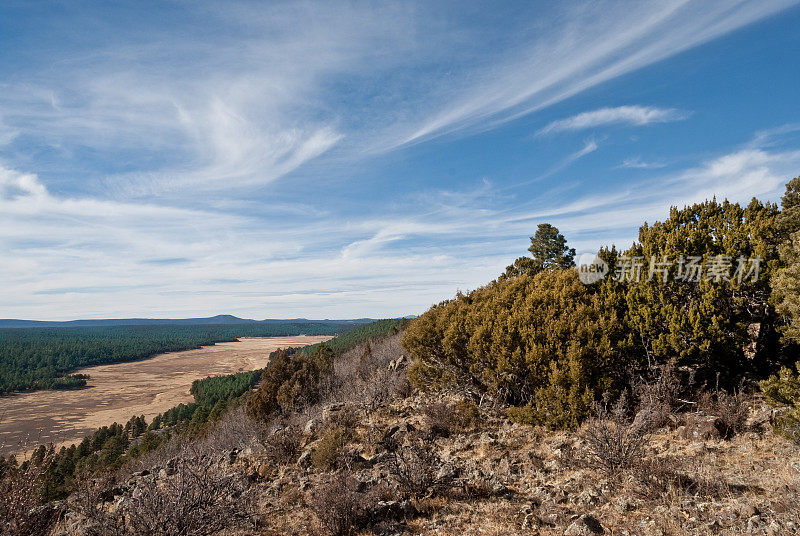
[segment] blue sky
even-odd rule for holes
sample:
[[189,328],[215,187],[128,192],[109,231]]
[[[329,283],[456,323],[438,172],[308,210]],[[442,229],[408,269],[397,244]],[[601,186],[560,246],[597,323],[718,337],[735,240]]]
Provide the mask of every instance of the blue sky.
[[407,3],[335,2],[13,2],[0,5],[0,317],[55,319],[141,316],[182,317],[227,313],[254,318],[313,318],[382,317],[421,313],[432,303],[487,282],[524,251],[539,222],[557,225],[579,252],[607,244],[630,245],[641,223],[665,218],[669,207],[711,198],[778,200],[786,180],[800,174],[800,0],[516,3],[430,2]]

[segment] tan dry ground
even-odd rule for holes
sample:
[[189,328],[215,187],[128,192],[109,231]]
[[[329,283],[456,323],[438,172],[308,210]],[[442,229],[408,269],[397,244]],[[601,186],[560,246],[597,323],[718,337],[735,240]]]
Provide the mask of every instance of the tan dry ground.
[[269,353],[279,348],[302,346],[328,340],[329,336],[294,336],[289,337],[243,338],[237,342],[221,343],[192,350],[157,355],[147,360],[90,367],[75,372],[90,374],[87,388],[73,391],[37,391],[0,397],[0,455],[12,452],[24,452],[41,443],[69,444],[78,441],[98,428],[113,422],[124,423],[133,415],[144,415],[148,420],[180,403],[194,401],[188,390],[195,379],[257,369],[266,366]]

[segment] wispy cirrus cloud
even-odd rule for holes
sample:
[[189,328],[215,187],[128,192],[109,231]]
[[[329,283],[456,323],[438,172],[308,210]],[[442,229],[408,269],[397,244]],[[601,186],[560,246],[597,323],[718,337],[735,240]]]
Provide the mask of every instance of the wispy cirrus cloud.
[[[692,200],[701,195],[773,195],[799,160],[795,152],[771,144],[703,149],[705,157],[665,155],[674,171],[656,170],[660,148],[621,148],[580,130],[614,124],[646,124],[677,119],[680,109],[635,106],[600,109],[562,120],[550,132],[579,132],[575,138],[551,136],[530,145],[529,129],[485,141],[460,138],[501,127],[614,79],[765,18],[795,4],[797,0],[623,2],[615,0],[522,3],[503,10],[472,2],[421,2],[396,5],[348,2],[193,3],[191,16],[177,3],[145,3],[129,9],[121,3],[89,15],[77,4],[64,4],[63,17],[34,14],[24,62],[7,55],[0,60],[0,237],[0,316],[55,318],[127,316],[201,316],[223,312],[252,317],[340,317],[401,315],[420,312],[459,288],[472,288],[490,279],[522,251],[537,222],[552,221],[579,247],[630,237],[643,219],[666,216],[668,204]],[[628,159],[627,165],[641,169],[639,184],[608,176],[624,155],[641,153],[654,160]],[[0,5],[0,46],[23,31],[3,32],[3,19],[18,26],[22,17],[5,16]],[[622,102],[667,102],[671,96],[635,96],[613,95]],[[446,135],[465,146],[410,147]],[[675,106],[703,109],[681,99]]]
[[654,123],[663,123],[679,121],[687,119],[691,113],[672,108],[668,109],[635,105],[631,106],[608,107],[578,114],[571,117],[551,122],[537,132],[541,135],[570,131],[576,131],[604,126],[625,124],[635,126],[642,126]]
[[[0,167],[0,242],[6,255],[0,266],[0,278],[11,282],[0,297],[0,308],[15,315],[36,318],[104,317],[137,314],[156,316],[202,315],[223,311],[257,318],[260,311],[275,311],[272,316],[362,316],[366,310],[398,315],[421,312],[429,304],[452,294],[454,288],[471,289],[496,276],[521,251],[536,224],[547,221],[559,227],[579,250],[587,250],[612,242],[627,247],[643,221],[666,218],[671,204],[681,205],[717,196],[746,203],[752,195],[773,199],[800,164],[800,152],[792,148],[747,144],[672,172],[654,171],[647,180],[586,193],[580,188],[569,195],[545,188],[530,204],[497,195],[493,185],[482,180],[462,190],[421,192],[398,198],[395,205],[379,214],[352,215],[346,224],[333,224],[328,214],[316,219],[311,212],[301,221],[266,218],[258,214],[242,214],[54,195],[35,176]],[[82,304],[80,312],[70,314],[76,303]]]
[[639,156],[624,159],[622,163],[617,168],[644,169],[656,169],[666,167],[666,162],[658,160],[656,161],[645,161]]
[[512,54],[494,59],[495,67],[467,75],[470,83],[457,87],[444,87],[438,94],[445,106],[394,144],[402,145],[457,132],[483,131],[553,105],[597,85],[675,55],[762,19],[796,4],[796,0],[779,0],[772,2],[750,2],[735,0],[716,2],[696,2],[689,0],[676,0],[658,3],[603,1],[586,4],[563,3],[557,16],[558,24],[539,29],[538,39],[516,44]]

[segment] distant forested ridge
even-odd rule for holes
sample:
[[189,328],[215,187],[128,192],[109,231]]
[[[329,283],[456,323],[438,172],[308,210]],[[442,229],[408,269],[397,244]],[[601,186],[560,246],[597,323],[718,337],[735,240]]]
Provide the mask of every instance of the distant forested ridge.
[[178,319],[135,318],[113,319],[93,319],[62,321],[50,321],[7,319],[0,319],[0,329],[9,328],[34,328],[57,327],[107,327],[111,326],[170,325],[189,325],[193,326],[204,325],[257,324],[300,324],[317,323],[349,325],[353,326],[372,322],[372,319],[324,320],[312,320],[303,318],[293,319],[269,319],[259,320],[245,319],[230,315],[219,315],[211,317]]
[[358,324],[338,322],[265,322],[241,324],[201,325],[149,325],[93,327],[0,329],[0,394],[28,389],[65,389],[82,387],[86,382],[85,375],[68,375],[72,370],[87,366],[132,361],[147,358],[159,353],[192,349],[219,342],[229,342],[241,337],[291,336],[296,335],[336,335],[351,329]]
[[324,343],[319,343],[303,347],[302,351],[309,355],[313,353],[323,344],[331,349],[336,356],[340,355],[349,350],[371,339],[378,339],[396,334],[404,330],[411,319],[406,318],[397,318],[393,319],[383,319],[363,324],[343,332],[332,339]]

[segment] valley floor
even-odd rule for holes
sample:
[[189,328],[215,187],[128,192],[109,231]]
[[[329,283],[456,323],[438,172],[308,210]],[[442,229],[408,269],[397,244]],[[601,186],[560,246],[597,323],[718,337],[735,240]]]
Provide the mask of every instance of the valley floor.
[[38,445],[52,442],[58,446],[76,443],[100,427],[116,422],[125,423],[133,416],[144,415],[147,420],[179,404],[193,402],[189,389],[194,380],[212,376],[259,369],[267,365],[269,353],[279,348],[296,347],[328,340],[330,336],[292,336],[288,337],[243,338],[236,342],[226,342],[191,350],[160,354],[145,360],[96,366],[77,370],[76,373],[90,374],[88,385],[85,389],[56,391],[44,390],[7,395],[0,398],[0,455],[30,451]]

